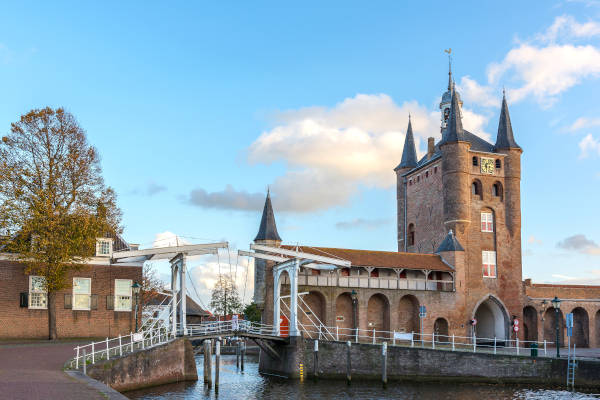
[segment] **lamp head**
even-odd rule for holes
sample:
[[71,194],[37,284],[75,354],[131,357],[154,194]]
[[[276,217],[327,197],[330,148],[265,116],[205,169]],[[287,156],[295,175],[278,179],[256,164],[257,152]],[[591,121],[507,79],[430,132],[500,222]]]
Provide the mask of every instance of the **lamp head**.
[[134,282],[132,286],[132,290],[135,295],[139,294],[141,287],[142,286],[137,283],[139,282]]
[[556,295],[552,301],[551,301],[554,308],[555,309],[557,310],[560,309],[560,305],[561,301]]

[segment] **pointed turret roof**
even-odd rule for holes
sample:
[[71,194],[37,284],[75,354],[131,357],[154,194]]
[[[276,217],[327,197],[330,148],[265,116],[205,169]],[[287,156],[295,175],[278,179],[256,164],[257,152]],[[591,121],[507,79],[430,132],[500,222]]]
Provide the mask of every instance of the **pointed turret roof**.
[[452,83],[452,95],[450,111],[446,128],[445,128],[441,142],[439,143],[440,145],[445,143],[463,141],[467,141],[465,136],[465,132],[462,125],[462,119],[460,110],[460,106],[458,96],[455,87],[454,83]]
[[403,168],[414,168],[417,164],[418,161],[417,156],[412,126],[410,115],[409,114],[409,119],[407,131],[405,139],[401,162],[395,169],[396,170]]
[[520,149],[520,146],[516,142],[514,138],[508,107],[506,99],[505,93],[503,93],[503,98],[500,117],[499,122],[497,138],[495,146],[496,149],[505,149],[516,148]]
[[275,219],[270,197],[270,191],[268,190],[266,198],[262,216],[259,230],[257,235],[253,241],[264,240],[271,240],[282,241],[277,231]]
[[454,235],[451,229],[444,240],[435,252],[436,253],[452,251],[452,252],[459,251],[464,251],[464,249]]

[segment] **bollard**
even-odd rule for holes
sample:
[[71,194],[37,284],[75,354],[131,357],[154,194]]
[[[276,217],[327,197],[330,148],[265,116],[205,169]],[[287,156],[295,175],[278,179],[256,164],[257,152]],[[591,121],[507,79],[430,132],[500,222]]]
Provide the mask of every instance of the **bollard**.
[[215,391],[219,390],[218,389],[219,383],[220,361],[220,340],[216,339],[215,356]]
[[243,373],[244,369],[244,361],[246,349],[246,345],[245,342],[242,342],[241,351],[241,370]]
[[317,340],[315,340],[314,345],[314,355],[313,372],[314,380],[316,381],[318,378],[318,347],[319,341]]
[[110,352],[109,345],[109,341],[107,336],[106,341],[106,350],[107,360],[111,360],[110,359],[109,350]]
[[299,373],[300,381],[303,382],[304,376],[304,372],[303,365],[301,362],[299,365]]
[[351,383],[351,343],[349,340],[347,343],[347,384],[350,385]]
[[383,342],[382,349],[382,358],[383,356],[382,365],[382,382],[384,389],[387,385],[387,342]]
[[87,373],[87,364],[86,351],[84,347],[83,350],[83,374],[86,375]]
[[236,347],[236,368],[239,369],[240,355],[240,341],[238,341]]
[[211,370],[212,364],[211,360],[212,346],[211,340],[205,340],[203,344],[204,344],[204,382],[209,389],[212,385],[212,372]]

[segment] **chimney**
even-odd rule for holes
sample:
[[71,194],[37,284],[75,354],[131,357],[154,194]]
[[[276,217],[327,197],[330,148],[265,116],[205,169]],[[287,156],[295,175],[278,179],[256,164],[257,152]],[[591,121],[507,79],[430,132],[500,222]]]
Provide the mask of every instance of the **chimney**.
[[435,145],[433,136],[428,138],[428,143],[427,158],[430,159],[433,155],[435,151]]

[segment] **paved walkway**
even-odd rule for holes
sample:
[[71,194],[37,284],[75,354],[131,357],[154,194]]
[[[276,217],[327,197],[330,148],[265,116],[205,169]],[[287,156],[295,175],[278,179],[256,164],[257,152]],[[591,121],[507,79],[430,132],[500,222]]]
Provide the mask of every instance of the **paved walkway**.
[[39,399],[50,400],[67,400],[74,399],[81,400],[85,399],[96,400],[107,399],[98,390],[67,374],[62,370],[64,363],[73,356],[73,349],[77,344],[60,342],[59,343],[39,342],[37,343],[7,344],[0,344],[0,399],[21,400],[35,400]]

